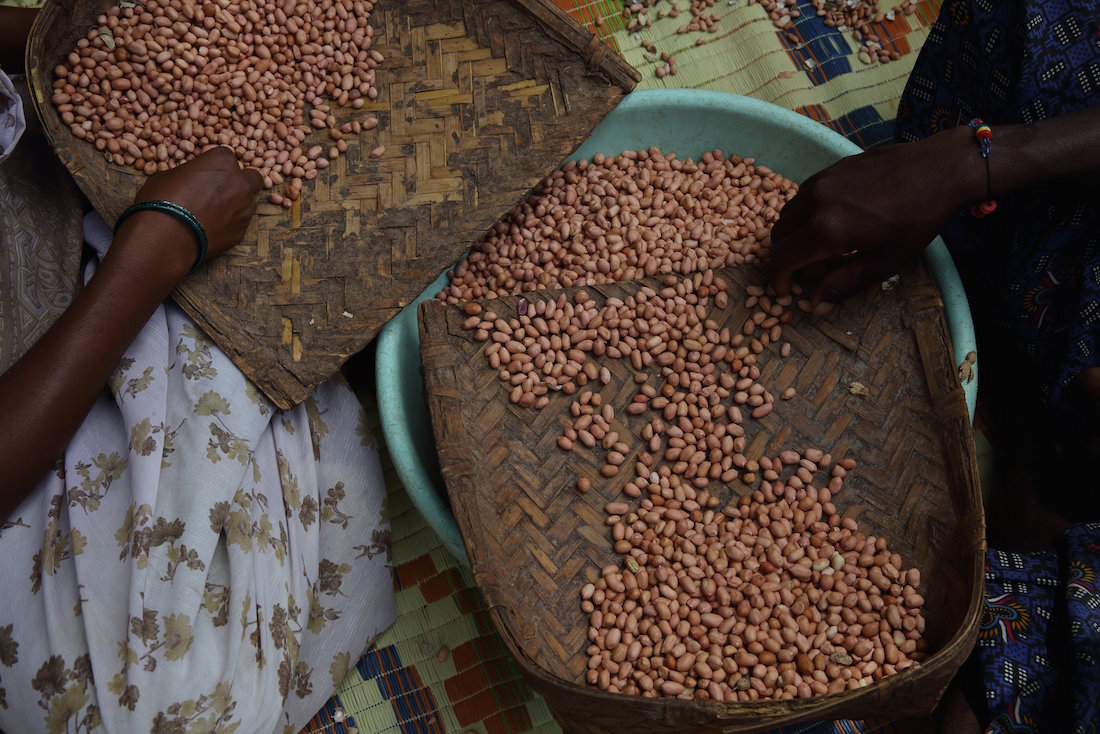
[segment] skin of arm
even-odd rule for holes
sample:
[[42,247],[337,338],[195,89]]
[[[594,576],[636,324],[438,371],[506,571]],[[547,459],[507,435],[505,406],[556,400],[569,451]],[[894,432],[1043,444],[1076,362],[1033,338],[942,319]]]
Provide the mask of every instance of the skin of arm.
[[[16,364],[0,377],[0,434],[6,437],[0,444],[0,516],[7,518],[60,456],[91,408],[123,354],[160,303],[188,273],[197,254],[195,237],[188,226],[163,213],[146,211],[130,216],[119,230],[103,263],[66,312]],[[208,257],[215,257],[238,244],[255,212],[255,196],[263,182],[255,169],[241,170],[233,154],[225,148],[216,148],[171,171],[152,176],[138,193],[137,200],[166,199],[188,208],[204,224],[208,237]]]
[[[884,279],[914,260],[957,211],[986,197],[987,174],[973,130],[965,124],[917,142],[893,145],[845,158],[802,183],[798,194],[785,206],[773,228],[769,280],[778,294],[788,293],[795,273],[801,271],[817,281],[812,300],[819,312],[857,292],[868,283]],[[1100,106],[1027,125],[994,125],[989,176],[994,198],[1067,178],[1100,171]]]
[[18,8],[3,6],[0,10],[0,67],[11,73],[24,73],[24,62],[23,53],[32,24],[38,13],[37,9]]

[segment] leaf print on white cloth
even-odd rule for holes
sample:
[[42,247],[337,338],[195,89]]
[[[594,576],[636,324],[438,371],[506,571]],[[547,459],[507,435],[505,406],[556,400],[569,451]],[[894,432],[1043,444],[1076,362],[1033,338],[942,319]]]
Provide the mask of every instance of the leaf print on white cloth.
[[[185,324],[183,328],[183,335],[177,344],[176,353],[185,357],[185,363],[181,369],[182,375],[189,380],[211,379],[217,376],[218,372],[213,364],[212,345],[204,334],[192,325]],[[187,345],[188,340],[192,343],[193,347]]]
[[68,492],[68,503],[70,507],[78,505],[87,513],[96,511],[112,483],[120,479],[128,464],[127,459],[117,452],[109,454],[101,453],[90,462],[78,462],[74,468],[81,480],[78,486],[70,488]]
[[87,542],[85,536],[76,528],[67,533],[61,532],[58,520],[51,518],[43,534],[42,545],[33,557],[30,579],[32,583],[32,593],[38,593],[42,580],[42,576],[52,577],[60,570],[62,563],[83,552]]
[[140,640],[146,647],[156,642],[160,635],[160,626],[157,618],[158,614],[156,610],[148,609],[143,609],[141,617],[135,616],[131,617],[130,624],[130,631],[133,636]]
[[18,642],[14,640],[12,634],[14,624],[9,624],[0,628],[0,665],[7,667],[12,667],[18,660]]
[[126,397],[132,399],[136,398],[139,393],[149,388],[154,379],[154,367],[148,366],[143,371],[141,376],[128,379],[121,388],[117,395],[120,402],[124,402]]
[[161,469],[167,469],[172,465],[168,458],[175,453],[175,442],[179,431],[187,421],[184,418],[175,429],[165,431],[163,437],[163,443],[161,453]]
[[299,521],[304,529],[308,530],[311,525],[316,521],[319,508],[318,504],[312,495],[308,495],[302,500],[298,515]]
[[313,669],[305,662],[298,659],[298,646],[296,636],[288,635],[284,655],[278,667],[279,692],[285,699],[292,689],[299,698],[304,698],[312,692],[312,679]]
[[272,409],[272,405],[259,389],[251,381],[247,381],[245,385],[245,392],[250,401],[257,406],[261,415],[267,415]]
[[115,369],[108,378],[108,386],[112,394],[118,396],[120,391],[126,380],[126,374],[133,365],[135,361],[132,357],[123,357]]
[[[48,734],[61,734],[70,730],[70,721],[78,716],[89,700],[85,686],[74,683],[64,690],[63,694],[53,699],[49,704],[46,719],[46,730]],[[92,719],[85,718],[84,722],[77,722],[75,731],[79,732],[81,728],[81,723],[85,723],[84,731],[92,731],[92,724],[97,724],[96,717]]]
[[307,626],[308,630],[318,636],[324,629],[328,621],[334,620],[339,618],[339,613],[325,608],[312,588],[307,592],[307,600],[309,607]]
[[[19,643],[12,637],[13,624],[9,624],[0,628],[0,665],[10,668],[18,662],[18,651]],[[7,709],[6,694],[5,688],[0,685],[0,709]]]
[[210,614],[213,626],[218,627],[225,626],[228,622],[230,594],[228,586],[207,582],[203,597],[203,609]]
[[229,401],[212,389],[202,395],[196,403],[193,410],[194,414],[201,416],[227,415],[231,414]]
[[[78,733],[82,731],[90,732],[101,724],[98,706],[89,705],[88,686],[91,680],[91,667],[89,655],[77,656],[72,669],[67,668],[63,657],[59,655],[50,656],[37,671],[30,685],[39,695],[38,706],[46,711],[45,730],[50,734],[74,731]],[[83,709],[84,715],[79,717]]]
[[351,570],[351,566],[345,563],[336,563],[328,559],[322,559],[319,568],[319,573],[316,585],[319,591],[327,595],[343,595],[341,588],[343,581],[343,577]]
[[[56,471],[47,475],[18,515],[0,529],[0,575],[0,630],[0,731],[45,731],[48,727],[70,732],[105,731],[176,733],[300,731],[333,691],[332,680],[356,662],[346,651],[367,644],[393,620],[393,582],[384,560],[373,553],[358,557],[357,545],[380,549],[388,527],[382,509],[386,492],[379,457],[356,436],[362,410],[347,386],[325,383],[314,394],[311,405],[283,412],[266,403],[221,351],[211,347],[174,304],[166,303],[151,319],[112,377],[115,399],[100,399],[74,437]],[[99,681],[80,671],[78,656],[95,665]]]
[[337,482],[336,485],[328,490],[323,501],[322,520],[338,525],[342,528],[346,529],[350,520],[353,519],[351,515],[347,515],[340,510],[339,503],[346,498],[345,490],[343,482]]
[[250,460],[252,453],[247,442],[216,423],[212,422],[209,425],[211,436],[208,443],[206,454],[211,463],[217,463],[223,456],[229,460],[236,460],[243,466]]
[[194,732],[209,732],[213,734],[231,734],[239,728],[242,722],[233,718],[237,703],[232,699],[230,685],[223,681],[216,684],[214,691],[210,695],[204,694],[195,699],[190,699],[170,705],[165,710],[158,713],[152,724],[152,731],[158,734],[190,734]]
[[365,556],[369,560],[373,560],[374,556],[384,555],[388,563],[390,559],[392,542],[391,531],[388,528],[384,529],[375,529],[372,533],[372,542],[368,544],[357,545],[353,548],[358,551],[357,559]]
[[148,416],[133,426],[130,433],[129,447],[130,451],[147,457],[157,450],[157,441],[154,435],[164,431],[163,423],[153,426]]
[[333,686],[337,688],[347,675],[350,665],[350,652],[344,651],[335,654],[332,662],[330,666],[330,674]]
[[190,619],[186,614],[170,614],[163,617],[164,629],[165,659],[175,661],[181,659],[190,648],[193,640],[192,629]]
[[321,443],[324,437],[328,435],[329,427],[322,418],[322,411],[314,399],[311,397],[306,399],[304,405],[308,418],[315,460],[320,462],[321,456]]
[[147,566],[147,556],[149,544],[151,537],[151,530],[148,526],[152,516],[152,508],[147,504],[142,504],[139,508],[132,502],[126,512],[122,524],[113,536],[121,549],[119,560],[124,560],[128,557],[136,559],[138,568],[143,569]]

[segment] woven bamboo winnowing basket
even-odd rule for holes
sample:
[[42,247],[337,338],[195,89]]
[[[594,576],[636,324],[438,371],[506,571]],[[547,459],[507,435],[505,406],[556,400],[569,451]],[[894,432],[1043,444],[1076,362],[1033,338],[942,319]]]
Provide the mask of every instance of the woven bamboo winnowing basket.
[[[287,212],[264,201],[241,246],[204,267],[177,289],[175,299],[254,382],[282,409],[298,403],[374,337],[378,330],[583,141],[640,77],[635,70],[548,0],[380,0],[373,13],[374,47],[386,56],[377,73],[378,98],[361,110],[338,110],[339,122],[375,114],[382,124],[350,141],[350,149],[306,186],[300,202]],[[28,74],[37,113],[55,150],[97,210],[112,224],[146,177],[112,164],[89,143],[75,139],[50,103],[54,68],[92,27],[99,13],[119,0],[50,0],[37,18],[27,48]],[[381,143],[387,153],[377,161],[367,154]]]
[[[515,406],[483,353],[485,346],[462,328],[463,310],[437,301],[420,306],[420,336],[425,385],[443,474],[477,582],[497,627],[533,687],[546,697],[558,721],[568,732],[755,732],[806,720],[851,717],[895,718],[930,713],[976,640],[981,594],[984,527],[973,444],[965,403],[952,355],[939,291],[922,268],[903,274],[900,287],[887,292],[877,286],[820,319],[799,318],[782,329],[793,349],[790,357],[781,360],[773,344],[762,356],[761,380],[775,395],[792,385],[798,392],[761,421],[745,420],[748,459],[814,446],[859,462],[835,501],[839,513],[857,519],[862,531],[885,537],[907,565],[921,569],[930,656],[923,663],[856,691],[788,702],[719,703],[712,701],[643,698],[604,693],[585,684],[588,617],[580,609],[580,589],[608,564],[623,565],[614,551],[603,505],[612,500],[638,504],[621,492],[631,472],[606,481],[597,472],[602,459],[582,449],[564,453],[555,443],[563,428],[573,424],[567,409],[573,398],[559,391],[541,412]],[[614,406],[618,429],[636,448],[624,466],[632,466],[642,443],[638,433],[650,416],[629,417],[624,411],[637,389],[626,360],[602,360],[614,377],[599,393]],[[755,269],[722,271],[731,284],[729,308],[710,317],[736,331],[745,320],[744,284],[764,280]],[[597,301],[637,290],[637,282],[586,288]],[[491,301],[491,309],[506,320],[517,315],[517,297]],[[582,475],[592,479],[592,491],[578,495],[574,483]],[[748,492],[740,485],[717,490],[724,499]],[[556,291],[527,295],[527,299],[557,296]]]

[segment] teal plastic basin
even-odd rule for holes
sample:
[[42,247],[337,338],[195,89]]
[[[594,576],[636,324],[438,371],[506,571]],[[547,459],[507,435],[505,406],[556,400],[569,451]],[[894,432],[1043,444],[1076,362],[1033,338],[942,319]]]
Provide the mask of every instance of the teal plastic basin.
[[[615,156],[627,149],[644,149],[654,145],[683,159],[715,149],[755,159],[759,162],[799,182],[843,157],[861,152],[858,146],[831,130],[799,114],[758,100],[731,94],[694,90],[648,90],[631,93],[607,116],[569,160],[589,158],[598,153]],[[452,514],[438,466],[431,426],[424,399],[416,311],[417,304],[436,295],[448,283],[445,272],[383,328],[378,339],[376,363],[379,411],[386,442],[397,472],[412,500],[451,553],[464,564],[469,565],[459,529]],[[943,242],[938,238],[927,247],[926,261],[942,292],[951,333],[954,352],[959,361],[976,347],[969,306],[956,270]],[[972,416],[977,386],[976,378],[964,386],[968,408]]]

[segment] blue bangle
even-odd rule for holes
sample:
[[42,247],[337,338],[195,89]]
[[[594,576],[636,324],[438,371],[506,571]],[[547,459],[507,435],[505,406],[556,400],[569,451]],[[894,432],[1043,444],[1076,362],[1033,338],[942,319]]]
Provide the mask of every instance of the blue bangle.
[[202,263],[206,255],[208,245],[207,236],[199,219],[191,212],[178,204],[164,200],[147,200],[137,202],[122,212],[115,224],[115,233],[128,217],[138,212],[152,210],[168,214],[187,224],[192,230],[198,240],[198,255],[192,268],[188,271],[188,275],[196,271]]

